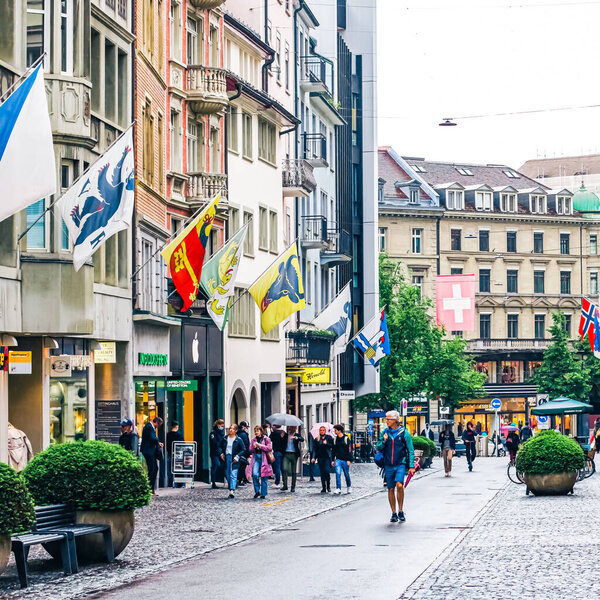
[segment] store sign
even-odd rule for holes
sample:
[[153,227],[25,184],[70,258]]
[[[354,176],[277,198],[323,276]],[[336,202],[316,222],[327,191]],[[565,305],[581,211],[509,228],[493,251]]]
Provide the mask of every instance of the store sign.
[[116,363],[116,342],[112,341],[100,341],[101,349],[95,350],[94,353],[94,363],[99,364],[112,364]]
[[7,346],[0,346],[0,371],[8,371],[9,359],[9,351]]
[[89,355],[73,355],[69,356],[71,364],[71,369],[83,370],[92,366],[93,366],[92,357]]
[[8,367],[9,374],[32,374],[32,351],[9,351],[9,369]]
[[141,366],[168,366],[168,354],[144,353],[138,353],[138,364]]
[[58,356],[50,356],[50,377],[71,377],[72,373],[71,356],[67,355],[62,355]]
[[120,429],[121,413],[121,400],[96,400],[95,406],[96,410],[95,418],[96,436],[96,440],[103,440],[110,443],[118,443],[121,431]]
[[291,369],[287,370],[287,375],[294,377],[299,377],[303,383],[330,383],[330,367],[305,367],[307,368]]
[[176,391],[198,391],[198,380],[167,380],[166,384],[167,390]]
[[355,399],[355,391],[340,390],[339,392],[339,396],[340,400],[346,400],[350,401]]

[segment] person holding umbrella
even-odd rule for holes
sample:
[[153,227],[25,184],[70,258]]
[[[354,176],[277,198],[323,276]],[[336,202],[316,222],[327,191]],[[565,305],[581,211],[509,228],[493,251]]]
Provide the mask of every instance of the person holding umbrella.
[[441,452],[444,464],[445,477],[450,477],[452,468],[452,458],[455,453],[456,447],[456,441],[454,433],[453,433],[451,424],[446,424],[444,430],[440,433],[439,438]]
[[510,459],[510,463],[514,464],[517,452],[520,444],[520,440],[518,432],[517,427],[513,425],[507,427],[508,432],[506,438],[506,446],[509,451]]
[[327,433],[327,425],[332,425],[324,424],[317,424],[318,428],[318,433],[315,437],[313,434],[313,448],[311,452],[311,463],[317,462],[319,468],[322,487],[321,493],[331,492],[330,462],[332,464],[332,453],[334,442],[333,437]]

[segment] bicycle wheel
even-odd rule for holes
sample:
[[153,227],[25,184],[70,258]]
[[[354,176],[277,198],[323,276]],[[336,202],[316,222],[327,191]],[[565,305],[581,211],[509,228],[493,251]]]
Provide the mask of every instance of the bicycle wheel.
[[586,463],[584,468],[579,471],[579,475],[578,480],[582,480],[591,476],[595,473],[595,463],[590,457],[586,456]]
[[516,484],[524,484],[523,475],[517,471],[514,464],[509,462],[507,469],[507,475],[510,481]]

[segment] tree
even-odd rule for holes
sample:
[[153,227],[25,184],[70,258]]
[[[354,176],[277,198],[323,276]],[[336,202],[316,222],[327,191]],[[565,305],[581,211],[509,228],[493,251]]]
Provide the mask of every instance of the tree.
[[385,308],[390,342],[391,354],[380,362],[380,393],[363,395],[355,400],[355,409],[362,410],[377,408],[388,410],[398,408],[402,400],[425,394],[428,398],[443,397],[447,405],[455,406],[460,401],[477,395],[482,386],[485,376],[473,370],[473,362],[466,354],[466,342],[460,338],[446,340],[444,330],[437,327],[430,316],[431,300],[421,297],[419,288],[408,284],[404,281],[398,264],[389,260],[387,256],[382,254],[379,263],[380,289],[380,302]]
[[587,400],[593,387],[590,378],[590,370],[585,361],[581,361],[576,352],[569,347],[569,339],[565,327],[565,318],[563,313],[557,312],[552,315],[553,323],[550,329],[552,342],[544,352],[542,365],[536,369],[532,380],[538,387],[538,392],[548,394],[552,398],[564,396],[574,399]]

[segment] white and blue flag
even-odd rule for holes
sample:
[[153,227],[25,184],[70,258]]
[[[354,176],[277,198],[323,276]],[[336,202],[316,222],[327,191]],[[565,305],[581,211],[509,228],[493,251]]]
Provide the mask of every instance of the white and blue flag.
[[384,308],[379,313],[374,316],[352,340],[354,347],[362,353],[369,361],[373,366],[377,367],[382,358],[383,358],[391,353],[387,323]]
[[111,146],[61,198],[58,202],[63,219],[68,229],[73,245],[73,262],[76,272],[92,256],[99,246],[116,233],[130,227],[134,205],[134,164],[132,127],[124,135]]
[[342,290],[334,300],[314,319],[313,324],[317,329],[328,330],[336,334],[336,339],[332,347],[332,358],[344,352],[351,336],[352,326],[352,310],[351,287],[349,282]]
[[52,133],[44,84],[43,71],[40,65],[28,76],[0,107],[0,221],[5,219],[56,191],[56,169]]

